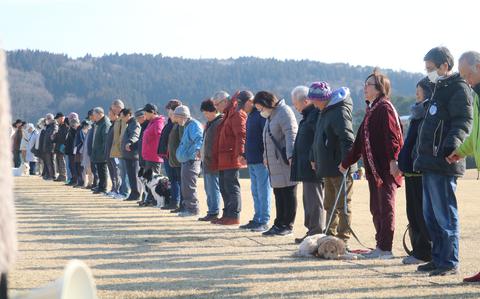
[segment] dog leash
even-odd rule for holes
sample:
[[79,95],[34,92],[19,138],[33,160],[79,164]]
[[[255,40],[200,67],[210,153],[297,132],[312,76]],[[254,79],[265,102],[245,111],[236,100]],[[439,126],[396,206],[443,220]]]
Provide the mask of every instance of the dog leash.
[[[348,168],[347,170],[343,175],[341,186],[336,196],[335,202],[332,211],[335,211],[339,200],[343,189],[344,191],[344,211],[345,215],[348,215],[347,196],[347,184]],[[352,235],[359,244],[363,247],[372,250],[374,249],[363,244],[354,231],[351,226],[349,222],[347,220],[347,226]],[[326,234],[330,228],[334,213],[332,212],[330,216],[326,227],[324,233]]]

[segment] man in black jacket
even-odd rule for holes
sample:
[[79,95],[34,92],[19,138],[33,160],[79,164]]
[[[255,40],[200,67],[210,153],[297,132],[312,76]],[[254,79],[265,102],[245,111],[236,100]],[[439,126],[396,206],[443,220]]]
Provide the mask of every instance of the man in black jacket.
[[297,111],[301,113],[303,117],[299,125],[295,141],[291,163],[291,181],[303,181],[303,201],[305,218],[304,224],[308,231],[304,237],[295,239],[295,243],[301,243],[305,237],[312,235],[323,233],[325,223],[324,210],[324,187],[322,179],[317,177],[313,168],[310,162],[310,152],[312,148],[317,120],[319,115],[319,112],[308,98],[308,87],[304,86],[298,86],[291,92],[292,101]]
[[130,185],[131,191],[129,197],[125,200],[132,201],[136,201],[140,199],[140,188],[139,190],[140,183],[137,174],[139,170],[139,156],[137,144],[139,140],[141,128],[135,117],[133,117],[131,109],[125,108],[121,110],[120,115],[121,119],[127,124],[127,126],[121,141],[122,159],[124,159],[126,167],[126,171]]
[[57,179],[54,180],[60,182],[65,182],[67,178],[66,175],[65,147],[66,140],[69,129],[65,122],[65,116],[61,113],[57,113],[55,117],[56,122],[58,127],[58,129],[54,135],[54,141],[55,145],[54,149],[56,160],[58,175]]
[[430,272],[431,276],[456,274],[459,261],[459,229],[457,205],[455,194],[457,177],[462,176],[465,170],[465,160],[450,164],[447,159],[463,142],[470,133],[473,121],[472,92],[470,87],[457,73],[453,73],[452,69],[454,64],[453,57],[448,49],[444,47],[437,47],[430,50],[424,58],[426,68],[430,81],[435,84],[432,98],[429,102],[424,120],[419,129],[417,144],[417,156],[414,162],[414,170],[423,172],[424,219],[432,241],[432,261],[418,267],[419,271]]
[[44,179],[49,180],[54,180],[55,178],[54,153],[54,139],[55,135],[58,130],[58,126],[54,119],[53,114],[48,113],[45,118],[46,124],[45,133],[42,145],[43,159],[45,163],[45,168],[46,170],[45,174]]
[[[352,109],[353,103],[351,98],[349,88],[342,87],[332,92],[327,82],[316,82],[311,85],[308,96],[309,98],[320,111],[319,119],[316,125],[312,151],[311,152],[311,160],[318,176],[324,178],[325,188],[325,198],[324,203],[327,214],[327,221],[331,218],[331,222],[326,234],[335,236],[341,239],[347,244],[350,237],[351,211],[351,201],[353,181],[351,174],[352,168],[346,177],[347,208],[345,211],[345,191],[342,184],[343,176],[340,172],[337,165],[344,159],[351,148],[354,140],[354,136],[352,126]],[[334,207],[337,194],[341,191],[338,203],[335,209]]]

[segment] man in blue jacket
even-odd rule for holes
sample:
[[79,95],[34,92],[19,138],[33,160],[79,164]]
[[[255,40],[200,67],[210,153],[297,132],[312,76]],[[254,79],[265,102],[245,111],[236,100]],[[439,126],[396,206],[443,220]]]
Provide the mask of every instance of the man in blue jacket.
[[189,107],[182,105],[175,108],[174,115],[178,124],[184,128],[184,132],[176,152],[177,159],[181,164],[181,180],[182,210],[177,216],[184,217],[196,216],[199,214],[197,185],[197,181],[201,168],[201,157],[200,152],[203,141],[203,131],[201,123],[191,117]]

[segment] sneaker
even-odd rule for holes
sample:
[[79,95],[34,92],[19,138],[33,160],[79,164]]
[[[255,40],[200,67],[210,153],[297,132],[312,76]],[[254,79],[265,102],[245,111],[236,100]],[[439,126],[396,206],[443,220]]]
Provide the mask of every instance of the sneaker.
[[480,282],[480,272],[475,275],[470,277],[468,277],[463,279],[464,282],[470,282],[468,283],[473,282],[471,283],[476,282],[478,282],[476,283]]
[[280,230],[280,228],[275,225],[274,224],[271,228],[261,234],[264,236],[272,236],[277,235],[277,234]]
[[238,218],[235,218],[225,217],[223,218],[215,223],[215,224],[222,225],[236,225],[240,224],[240,222]]
[[425,261],[415,258],[417,257],[412,256],[408,256],[402,259],[402,263],[406,265],[412,265],[421,264],[425,263]]
[[393,253],[390,251],[384,251],[378,248],[375,249],[363,255],[364,258],[369,259],[390,259],[394,258]]
[[198,221],[209,222],[213,221],[214,220],[218,219],[218,214],[214,214],[208,215],[208,214],[204,217],[198,218]]
[[118,194],[116,194],[112,197],[115,199],[121,201],[126,200],[126,197],[124,195]]
[[254,221],[253,220],[249,221],[247,224],[241,225],[238,227],[241,229],[250,229],[257,225],[258,224]]
[[170,213],[174,213],[178,214],[178,213],[182,212],[182,208],[180,207],[179,207],[175,209],[170,211]]
[[281,228],[277,233],[277,235],[281,236],[285,236],[290,235],[292,234],[292,230],[288,228]]
[[425,264],[421,265],[417,267],[417,271],[422,272],[430,272],[437,269],[437,268],[433,262],[432,261]]
[[175,204],[169,204],[161,208],[163,210],[175,210],[179,208],[179,206]]
[[267,224],[256,224],[256,226],[252,227],[250,230],[253,232],[264,232],[268,230],[269,229]]
[[109,198],[110,197],[114,198],[117,194],[116,192],[110,191],[111,192],[107,192],[106,194]]
[[183,211],[177,214],[179,215],[176,216],[183,217],[189,217],[198,216],[199,212],[197,211]]
[[458,274],[458,272],[457,268],[437,268],[429,273],[429,276],[439,276],[454,275]]

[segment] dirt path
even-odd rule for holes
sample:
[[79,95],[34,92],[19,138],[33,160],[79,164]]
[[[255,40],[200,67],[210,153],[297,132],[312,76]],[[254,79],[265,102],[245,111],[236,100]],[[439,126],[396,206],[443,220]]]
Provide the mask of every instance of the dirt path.
[[[88,191],[69,188],[52,182],[46,182],[36,177],[16,179],[16,187],[20,256],[15,270],[10,273],[10,288],[17,290],[25,290],[42,285],[59,277],[67,260],[80,258],[91,267],[95,277],[100,298],[159,298],[166,297],[189,298],[277,298],[281,297],[340,298],[416,298],[423,297],[480,298],[480,285],[467,285],[460,283],[462,275],[480,271],[480,262],[477,258],[480,242],[480,183],[475,180],[460,180],[458,194],[461,218],[461,272],[459,276],[433,279],[414,272],[415,266],[401,266],[401,258],[404,254],[401,245],[401,238],[406,224],[404,191],[400,189],[397,202],[397,229],[394,252],[399,258],[387,261],[326,261],[314,259],[298,259],[291,256],[294,251],[293,236],[266,238],[256,233],[242,231],[237,228],[226,228],[178,217],[155,208],[139,208],[130,202],[121,202],[100,196],[94,196]],[[354,226],[362,240],[373,246],[373,227],[368,209],[368,192],[366,182],[356,182],[354,188]],[[253,209],[248,180],[242,180],[243,212],[241,221],[246,222],[251,218]],[[303,236],[303,207],[299,199],[295,236]],[[205,195],[201,192],[202,211],[205,210]],[[352,241],[352,248],[359,246]]]

